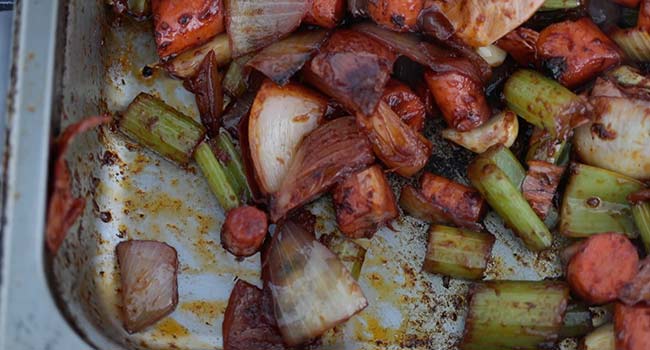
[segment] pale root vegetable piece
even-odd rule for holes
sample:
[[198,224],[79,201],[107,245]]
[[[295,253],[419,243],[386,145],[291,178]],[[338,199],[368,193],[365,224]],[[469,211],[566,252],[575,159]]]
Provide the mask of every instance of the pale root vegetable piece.
[[511,147],[518,135],[519,127],[518,118],[514,112],[506,110],[489,119],[486,123],[479,127],[470,131],[462,132],[452,128],[443,130],[442,137],[476,153],[482,153],[494,145],[501,144],[507,147]]
[[591,304],[602,304],[616,300],[622,287],[637,274],[639,259],[636,249],[625,235],[614,233],[607,233],[591,236],[571,259],[567,269],[567,279],[574,293]]
[[278,190],[304,137],[325,121],[323,117],[327,107],[327,100],[319,94],[294,82],[281,87],[270,81],[265,81],[259,91],[251,108],[248,130],[249,142],[252,158],[260,188],[266,193],[272,193]]

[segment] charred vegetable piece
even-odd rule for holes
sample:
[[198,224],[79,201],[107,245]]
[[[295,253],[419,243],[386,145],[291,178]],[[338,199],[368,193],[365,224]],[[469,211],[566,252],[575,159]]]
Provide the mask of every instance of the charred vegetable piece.
[[327,32],[323,30],[315,30],[295,33],[286,38],[272,44],[263,49],[250,60],[247,65],[254,68],[279,85],[285,85],[294,74],[300,70],[305,63],[327,38]]
[[614,318],[614,327],[616,343],[615,349],[620,350],[644,350],[650,348],[650,334],[648,331],[650,328],[650,306],[643,305],[631,306],[627,306],[618,302],[615,307]]
[[479,155],[469,166],[469,177],[471,182],[481,193],[490,205],[513,231],[519,235],[529,249],[536,251],[544,250],[550,247],[552,241],[552,237],[547,227],[535,213],[506,172],[502,170],[498,163],[488,155],[493,152],[488,150],[487,154]]
[[546,218],[553,205],[552,201],[565,169],[564,167],[560,167],[543,161],[528,161],[529,169],[522,185],[522,192],[525,198],[529,203],[537,215],[543,220]]
[[585,123],[589,111],[585,102],[560,84],[532,70],[519,70],[510,77],[504,87],[504,95],[509,108],[533,125],[545,129],[554,139],[565,140],[570,136],[573,128]]
[[313,0],[311,6],[303,20],[303,22],[319,26],[325,28],[335,28],[341,21],[345,15],[346,5],[346,0]]
[[288,0],[284,1],[268,0],[224,0],[227,9],[226,24],[227,30],[232,46],[233,57],[238,57],[260,49],[290,34],[300,25],[302,19],[309,10],[311,2],[302,0]]
[[190,91],[194,93],[203,126],[207,129],[208,136],[213,137],[218,135],[221,124],[221,119],[224,103],[224,97],[221,82],[221,76],[218,70],[218,64],[216,56],[212,50],[205,58],[199,67],[197,74],[193,77],[185,81],[184,86]]
[[642,302],[646,304],[650,304],[650,258],[647,257],[640,262],[638,271],[635,277],[623,286],[619,292],[618,297],[622,302],[630,306],[632,306]]
[[323,117],[327,107],[327,100],[319,94],[295,83],[290,83],[282,87],[277,85],[270,81],[265,81],[258,92],[251,109],[248,127],[248,136],[251,153],[251,158],[255,167],[257,179],[263,192],[272,193],[278,190],[290,167],[302,140],[311,132],[325,122]]
[[157,98],[146,93],[140,93],[132,102],[122,116],[119,122],[119,130],[136,141],[163,156],[182,165],[187,164],[190,160],[195,149],[205,136],[206,131],[202,126],[189,117],[184,115]]
[[552,281],[530,282],[503,281],[476,284],[472,287],[469,312],[461,345],[462,350],[509,349],[538,349],[543,343],[553,343],[557,340],[562,326],[562,322],[568,302],[569,290],[565,283]]
[[639,231],[641,239],[645,247],[646,253],[650,253],[650,189],[646,189],[630,194],[627,198],[631,204],[634,221]]
[[424,173],[420,179],[421,185],[421,192],[424,198],[442,208],[453,217],[462,222],[479,222],[485,214],[487,210],[487,206],[484,200],[476,190],[450,180],[446,178],[429,173]]
[[481,279],[486,268],[495,239],[492,235],[444,226],[435,225],[430,228],[428,245],[423,268],[427,272],[439,274],[456,278],[475,280]]
[[519,27],[497,41],[497,45],[501,48],[506,51],[521,65],[525,67],[534,65],[538,62],[537,53],[537,41],[539,37],[539,33],[531,29],[523,27]]
[[263,291],[255,286],[240,279],[236,283],[230,295],[224,317],[222,328],[224,350],[249,350],[253,349],[280,350],[285,350],[282,338],[279,332],[273,311],[273,307],[269,291]]
[[174,248],[164,243],[155,241],[141,241],[131,240],[118,243],[116,253],[120,271],[121,291],[122,302],[124,313],[124,327],[130,333],[138,332],[152,325],[171,313],[176,307],[178,303],[178,288],[177,284],[178,262],[177,252]]
[[350,238],[371,238],[380,226],[396,218],[399,214],[393,192],[380,165],[376,165],[356,173],[352,175],[335,187],[333,194],[333,200],[336,211],[336,219],[339,229]]
[[632,237],[636,235],[636,230],[631,214],[631,207],[627,201],[626,196],[644,187],[642,183],[629,177],[606,170],[581,164],[575,164],[570,171],[570,177],[563,197],[559,232],[569,237],[587,237],[594,234],[605,232],[620,232]]
[[576,303],[571,303],[567,308],[564,318],[563,324],[560,333],[560,338],[577,337],[581,337],[592,331],[594,327],[592,312],[587,305]]
[[476,153],[482,153],[491,147],[501,143],[506,147],[511,147],[518,135],[519,127],[518,118],[514,112],[506,110],[493,117],[480,127],[466,132],[461,132],[451,128],[443,130],[442,137]]
[[634,277],[638,269],[639,257],[634,245],[622,234],[610,233],[595,235],[586,240],[575,255],[571,258],[567,270],[567,279],[574,293],[590,304],[604,304],[615,300],[622,287]]
[[535,128],[530,139],[530,143],[526,158],[527,161],[540,161],[563,166],[561,163],[563,156],[568,150],[571,147],[567,141],[560,141],[551,137],[547,131],[540,128]]
[[611,67],[620,63],[622,59],[619,49],[588,17],[575,21],[566,21],[548,26],[540,34],[537,44],[537,50],[541,66],[564,85],[568,87],[575,87],[586,82]]
[[419,132],[423,130],[426,117],[426,107],[417,94],[409,87],[405,84],[393,79],[391,79],[386,86],[382,98],[383,102],[387,103],[391,108],[400,118],[414,130]]
[[207,181],[209,186],[222,208],[226,211],[236,208],[241,204],[239,195],[236,190],[237,182],[220,162],[218,155],[208,141],[200,143],[194,155],[195,159]]
[[398,57],[386,47],[368,36],[357,31],[345,30],[337,30],[323,46],[320,51],[306,67],[305,76],[308,82],[343,104],[346,109],[368,116],[374,113],[381,99],[384,87],[390,78],[394,61]]
[[218,34],[224,31],[224,8],[221,0],[151,0],[155,31],[155,36],[159,57],[164,60],[185,50],[202,44]]
[[490,118],[491,112],[486,100],[483,89],[480,83],[468,75],[453,71],[438,73],[429,71],[424,75],[428,85],[447,123],[450,127],[462,132],[471,130],[480,126]]
[[165,69],[171,74],[180,78],[188,78],[196,74],[196,71],[209,52],[214,52],[217,63],[220,67],[226,65],[231,59],[230,43],[226,34],[220,34],[204,44],[196,48],[187,51],[164,63]]
[[236,98],[240,97],[247,91],[250,72],[250,69],[246,65],[249,60],[253,58],[253,54],[242,56],[233,60],[228,67],[223,79],[223,88],[227,93]]
[[395,31],[414,31],[417,27],[418,17],[423,6],[424,0],[404,0],[400,1],[392,0],[379,0],[375,1],[368,1],[367,12],[372,20],[381,25]]
[[244,164],[240,150],[234,145],[232,139],[226,131],[222,130],[216,138],[208,141],[211,147],[217,156],[219,161],[223,166],[227,174],[231,181],[233,188],[239,197],[245,202],[251,197],[251,190],[248,183]]
[[453,222],[449,215],[445,210],[445,209],[427,200],[419,190],[410,185],[407,185],[402,188],[399,203],[402,208],[407,214],[424,221],[440,224],[449,224]]
[[451,1],[435,0],[442,12],[451,23],[456,30],[456,34],[466,43],[474,47],[479,47],[491,44],[522,24],[532,16],[543,4],[546,0],[467,0]]
[[286,175],[282,181],[278,191],[274,194],[270,205],[272,221],[276,222],[285,216],[289,211],[310,201],[333,185],[351,174],[372,164],[375,159],[367,139],[358,129],[354,118],[346,117],[333,120],[319,127],[305,137],[292,160]]
[[355,280],[358,280],[364,262],[366,251],[363,247],[351,240],[344,237],[344,236],[332,234],[328,234],[320,236],[320,242],[333,252],[350,273]]
[[546,0],[542,6],[538,11],[548,11],[565,10],[580,7],[582,4],[582,0]]
[[614,327],[611,323],[600,327],[590,333],[581,341],[580,346],[580,350],[616,350],[615,345],[615,336]]
[[432,145],[423,135],[413,130],[399,118],[387,104],[381,101],[375,113],[368,117],[361,114],[357,114],[357,119],[360,129],[364,131],[372,145],[375,153],[380,160],[391,170],[402,176],[407,177],[413,176],[425,166],[432,151]]
[[226,250],[238,257],[247,257],[253,255],[261,248],[267,233],[268,226],[266,213],[252,206],[243,206],[230,210],[227,214],[221,232],[221,243]]
[[368,303],[361,289],[349,272],[334,254],[299,225],[289,220],[280,227],[275,235],[263,267],[267,272],[268,279],[266,283],[273,294],[274,309],[279,328],[285,342],[289,347],[302,344],[321,335],[326,331],[345,321],[365,308]]

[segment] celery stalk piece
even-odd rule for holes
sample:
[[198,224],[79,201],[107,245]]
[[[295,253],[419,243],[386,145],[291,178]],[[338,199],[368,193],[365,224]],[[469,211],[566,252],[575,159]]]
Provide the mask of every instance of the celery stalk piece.
[[[560,166],[560,163],[565,162],[568,158],[568,149],[571,145],[566,141],[561,141],[553,138],[544,133],[543,129],[536,128],[531,139],[530,146],[526,156],[526,160],[527,162],[532,160],[543,161]],[[539,133],[544,135],[536,135]]]
[[490,148],[480,156],[494,162],[501,171],[507,176],[509,180],[519,191],[526,175],[526,171],[517,159],[515,155],[510,151],[510,149],[501,145],[497,145]]
[[560,331],[560,338],[577,337],[581,337],[592,331],[594,327],[593,322],[593,316],[589,307],[583,304],[569,304],[565,314],[563,324]]
[[211,190],[224,210],[227,211],[239,207],[241,203],[233,185],[234,181],[229,175],[226,169],[220,162],[210,146],[207,142],[202,142],[197,148],[194,157],[202,172],[206,178],[209,186]]
[[427,272],[439,274],[456,278],[461,278],[473,280],[481,279],[486,268],[495,239],[492,235],[440,225],[433,225],[429,232],[429,237],[428,246],[423,268]]
[[607,75],[610,77],[614,78],[617,83],[623,86],[633,87],[637,87],[645,89],[650,89],[650,80],[631,67],[623,65],[611,71]]
[[646,253],[650,253],[650,203],[645,203],[636,204],[632,206],[632,213],[634,221],[639,232],[639,235],[643,243]]
[[615,350],[615,332],[613,324],[607,324],[598,328],[589,334],[581,341],[581,345],[579,348],[583,350]]
[[616,42],[620,48],[624,51],[628,58],[638,62],[650,61],[650,33],[644,29],[640,28],[631,28],[624,30],[616,30],[610,34],[610,38]]
[[565,140],[570,134],[572,129],[587,113],[586,105],[578,96],[557,82],[537,72],[525,69],[521,69],[512,74],[504,86],[504,94],[506,102],[510,109],[532,124],[548,131],[552,139]]
[[231,49],[229,39],[227,34],[224,33],[217,36],[208,42],[200,46],[182,53],[171,60],[163,64],[163,65],[168,72],[173,75],[180,78],[188,78],[194,75],[203,60],[210,51],[214,51],[219,67],[224,66],[231,61]]
[[145,17],[151,15],[151,4],[150,0],[128,0],[128,9],[130,13],[137,17]]
[[212,149],[217,151],[216,153],[219,157],[220,162],[233,180],[232,184],[235,190],[244,201],[248,201],[251,196],[251,192],[246,175],[241,154],[239,150],[236,148],[227,132],[222,129],[215,140],[211,140]]
[[140,93],[133,101],[123,114],[119,123],[119,130],[136,141],[161,155],[182,165],[186,164],[190,161],[195,148],[204,138],[206,131],[202,125],[172,108],[159,99],[146,93]]
[[500,169],[493,159],[480,155],[469,165],[469,178],[472,183],[481,193],[490,205],[511,229],[520,236],[528,248],[534,251],[540,251],[549,248],[552,242],[552,236],[548,229],[539,217],[534,212],[519,190],[510,180],[504,171]]
[[545,11],[566,10],[576,8],[582,5],[582,0],[546,0],[542,6],[538,11]]
[[355,280],[358,280],[364,262],[366,251],[363,247],[351,240],[339,234],[328,234],[320,237],[320,241],[334,253],[348,270]]
[[460,347],[464,350],[513,349],[538,349],[540,345],[553,343],[558,339],[569,297],[569,288],[564,282],[550,281],[533,282],[527,281],[495,281],[477,284],[472,287],[470,305],[462,342]]
[[252,53],[235,59],[231,62],[224,76],[222,83],[224,89],[232,96],[236,98],[242,95],[246,92],[248,85],[249,68],[246,67],[247,62],[252,59],[256,54]]
[[559,230],[564,235],[570,237],[587,237],[594,234],[609,232],[617,232],[624,233],[633,238],[637,233],[632,216],[631,207],[626,198],[630,193],[638,191],[644,187],[643,183],[634,179],[611,171],[582,164],[575,164],[572,168],[570,177],[563,197]]

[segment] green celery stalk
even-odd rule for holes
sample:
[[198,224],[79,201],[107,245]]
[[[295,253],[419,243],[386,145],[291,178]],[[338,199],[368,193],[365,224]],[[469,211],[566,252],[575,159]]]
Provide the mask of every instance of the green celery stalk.
[[527,281],[495,281],[477,284],[472,287],[470,305],[461,346],[462,350],[515,349],[538,349],[540,345],[553,343],[558,339],[569,297],[569,288],[564,282],[548,281],[535,282]]
[[481,193],[490,205],[511,229],[520,236],[528,248],[534,251],[541,251],[549,248],[552,242],[552,236],[548,229],[539,217],[534,212],[519,190],[510,180],[506,173],[499,168],[494,160],[481,154],[469,165],[469,178],[472,183]]
[[650,203],[645,203],[636,204],[632,206],[632,213],[634,221],[639,232],[639,235],[643,243],[646,253],[650,253]]
[[634,61],[641,62],[650,61],[650,33],[645,30],[646,29],[636,27],[624,30],[615,30],[610,34],[610,38],[616,42],[620,48],[624,51],[628,58]]
[[252,53],[247,55],[234,59],[230,64],[224,76],[222,83],[224,89],[233,97],[238,97],[242,95],[247,91],[248,85],[248,72],[249,68],[246,67],[247,62],[253,58],[256,54]]
[[341,235],[333,234],[327,234],[320,237],[320,241],[334,253],[348,270],[356,281],[358,280],[364,262],[366,251],[363,247],[351,240]]
[[526,175],[526,171],[517,159],[515,155],[510,151],[510,149],[502,145],[497,145],[490,148],[480,156],[494,162],[497,166],[508,178],[511,183],[518,189],[520,189]]
[[210,188],[217,198],[219,203],[226,212],[241,205],[237,192],[235,190],[235,180],[231,178],[226,169],[220,162],[210,146],[207,142],[202,142],[197,148],[194,157],[202,172],[206,178]]
[[561,166],[560,163],[566,162],[568,159],[570,144],[566,141],[560,141],[549,136],[543,129],[535,128],[526,157],[526,162],[533,160],[542,161]]
[[169,159],[184,165],[189,162],[196,147],[204,138],[206,131],[202,125],[169,106],[159,99],[146,93],[140,93],[129,106],[122,116],[118,126],[119,130],[139,143]]
[[229,174],[230,178],[234,180],[232,184],[236,192],[245,202],[252,197],[245,171],[241,154],[236,148],[227,132],[222,129],[215,140],[211,140],[210,144],[216,152],[216,154],[220,155],[219,160]]
[[461,278],[473,280],[481,279],[486,268],[495,239],[492,235],[440,225],[433,225],[429,232],[429,237],[428,246],[423,268],[427,272],[439,274],[456,278]]
[[589,334],[581,341],[580,348],[582,350],[616,350],[615,343],[616,340],[615,335],[614,325],[610,323],[602,326],[598,328]]
[[587,112],[583,101],[575,94],[557,82],[533,70],[521,69],[512,74],[504,86],[504,95],[508,107],[530,123],[549,132],[550,136],[555,139],[564,140],[569,136],[572,129],[572,118],[582,116]]
[[561,338],[576,337],[581,337],[592,331],[594,327],[593,322],[593,316],[589,307],[583,304],[569,304],[565,314],[563,324],[559,334]]
[[607,170],[581,164],[575,164],[572,168],[570,177],[563,197],[559,230],[563,235],[574,238],[585,237],[595,234],[606,232],[620,232],[634,238],[637,232],[631,213],[632,209],[626,198],[630,193],[638,191],[644,187],[643,183],[632,178]]
[[581,6],[582,0],[546,0],[542,6],[538,11],[545,11],[566,10],[576,8]]

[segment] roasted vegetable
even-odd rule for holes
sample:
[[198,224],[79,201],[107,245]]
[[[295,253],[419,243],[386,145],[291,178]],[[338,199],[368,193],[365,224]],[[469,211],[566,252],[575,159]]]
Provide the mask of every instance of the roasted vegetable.
[[637,231],[631,216],[631,207],[626,199],[627,195],[643,188],[643,184],[629,177],[606,170],[581,164],[576,164],[571,167],[569,180],[563,197],[559,230],[563,234],[569,237],[587,237],[593,234],[605,232],[618,232],[625,233],[630,236],[635,236]]
[[350,111],[368,116],[374,113],[381,98],[385,84],[388,82],[392,68],[397,56],[384,46],[370,37],[357,31],[345,30],[338,30],[330,38],[307,66],[305,72],[305,77],[308,82],[335,99]]
[[247,179],[246,171],[242,155],[243,152],[234,145],[232,139],[226,131],[222,130],[214,139],[207,141],[221,164],[224,168],[229,178],[229,180],[238,196],[240,198],[245,202],[249,200],[251,196],[251,189]]
[[285,342],[289,346],[300,345],[321,335],[326,331],[345,321],[365,308],[368,303],[361,289],[349,272],[331,251],[319,242],[299,225],[291,221],[287,221],[278,230],[275,235],[264,264],[267,278],[265,282],[272,292],[275,313],[279,329]]
[[650,304],[650,258],[647,257],[639,263],[638,271],[634,277],[619,290],[618,297],[622,302],[630,306],[636,305],[641,302],[645,303],[646,305]]
[[540,161],[562,166],[566,164],[560,164],[564,161],[563,156],[568,152],[570,147],[568,141],[560,141],[551,137],[546,130],[539,128],[535,128],[530,138],[528,151],[526,157],[526,161]]
[[241,204],[239,193],[237,191],[237,181],[226,169],[218,157],[219,153],[213,148],[210,141],[205,141],[198,146],[194,155],[195,160],[207,181],[210,188],[217,199],[221,207],[226,211],[236,208]]
[[373,147],[374,152],[381,161],[391,170],[402,176],[407,177],[413,176],[425,166],[431,153],[431,143],[421,134],[413,130],[396,115],[384,101],[380,102],[376,112],[368,117],[361,114],[357,114],[357,122],[360,128],[367,136]]
[[196,74],[196,71],[209,52],[214,52],[217,63],[220,67],[226,65],[231,59],[231,51],[228,37],[225,33],[216,36],[212,39],[204,44],[198,47],[184,52],[174,58],[167,61],[163,64],[164,68],[171,74],[180,78],[188,78]]
[[223,88],[231,97],[238,98],[245,94],[249,86],[249,80],[251,69],[245,65],[253,58],[254,54],[248,54],[234,59],[229,65],[227,70],[223,78]]
[[540,282],[504,282],[488,282],[474,285],[471,291],[469,310],[462,342],[460,347],[464,350],[505,349],[537,349],[543,344],[554,343],[558,338],[568,301],[569,291],[565,283],[548,281]]
[[187,0],[183,1],[173,0],[151,0],[155,31],[155,36],[158,53],[161,59],[165,60],[171,56],[178,54],[190,48],[201,45],[216,35],[224,31],[224,7],[221,0]]
[[418,95],[405,84],[393,79],[391,79],[386,86],[382,98],[383,102],[387,103],[396,114],[400,117],[402,121],[409,125],[415,131],[423,131],[426,117],[426,107]]
[[625,53],[628,58],[632,60],[642,62],[650,60],[650,2],[646,1],[630,0],[624,0],[628,6],[632,5],[634,1],[637,3],[641,2],[641,6],[638,12],[638,16],[635,27],[626,29],[618,29],[613,31],[610,35],[612,40],[616,42]]
[[198,70],[195,76],[185,81],[184,86],[190,91],[194,93],[203,126],[207,129],[208,136],[213,137],[218,135],[222,123],[221,118],[224,106],[224,97],[221,82],[221,76],[218,70],[218,64],[215,53],[211,50],[205,57]]
[[327,32],[323,30],[314,30],[295,33],[286,38],[272,44],[263,49],[248,61],[247,65],[254,68],[262,73],[277,84],[282,85],[287,84],[292,76],[301,69],[305,63],[327,38]]
[[313,0],[311,6],[303,20],[303,22],[326,28],[335,28],[344,17],[346,8],[346,0]]
[[206,132],[204,128],[192,119],[182,114],[155,97],[146,93],[140,93],[131,103],[119,121],[119,130],[136,141],[163,156],[182,165],[187,164],[190,160],[196,147],[203,139]]
[[247,257],[253,255],[261,248],[267,233],[268,226],[266,213],[252,206],[243,206],[230,210],[227,214],[221,232],[221,245],[232,254],[238,257]]
[[281,87],[270,81],[265,81],[259,90],[251,109],[248,127],[248,137],[252,160],[255,167],[257,179],[263,192],[272,193],[278,190],[289,169],[300,144],[303,138],[324,122],[323,116],[327,107],[327,100],[319,94],[295,83],[291,83]]
[[604,304],[615,300],[621,288],[636,275],[639,258],[634,245],[623,234],[608,233],[595,235],[586,240],[570,261],[567,268],[567,279],[574,293],[587,302],[593,304]]
[[543,161],[528,161],[529,169],[522,185],[522,192],[525,198],[529,203],[537,215],[544,221],[553,205],[552,201],[565,169],[564,167],[560,167]]
[[512,162],[513,166],[505,166],[505,164],[499,164],[499,160],[507,160],[515,156],[510,157],[511,153],[508,149],[501,146],[489,150],[475,159],[469,166],[469,177],[471,182],[481,193],[490,205],[513,231],[519,235],[529,249],[538,251],[550,248],[552,237],[547,227],[535,213],[519,191],[519,177],[524,178],[519,173],[523,170],[516,160]]
[[378,0],[367,2],[367,12],[372,20],[377,23],[392,30],[399,31],[414,31],[417,27],[418,17],[423,6],[424,0],[403,0],[399,1],[393,0]]
[[[480,126],[490,118],[491,112],[484,95],[483,87],[471,75],[467,75],[454,71],[450,71],[439,73],[429,71],[424,75],[428,85],[447,123],[450,127],[462,132],[471,130]],[[461,64],[469,65],[468,61]]]
[[580,348],[582,350],[616,350],[615,345],[615,337],[614,326],[611,324],[607,324],[602,326],[590,333],[581,341]]
[[485,201],[476,190],[442,177],[429,173],[424,173],[420,179],[421,187],[421,192],[424,198],[442,208],[452,217],[461,222],[479,222],[488,210]]
[[477,48],[476,51],[480,57],[481,57],[492,67],[497,67],[504,63],[504,62],[508,53],[496,45],[492,44],[487,46]]
[[353,117],[345,117],[333,120],[321,126],[305,137],[298,149],[278,190],[273,196],[270,207],[271,219],[275,222],[284,217],[289,211],[302,205],[313,199],[333,185],[358,170],[366,167],[373,163],[374,159],[370,145],[364,135],[358,129]]
[[576,8],[582,6],[582,0],[546,0],[542,6],[538,11],[547,11],[566,10]]
[[442,131],[442,137],[476,153],[483,153],[489,148],[498,144],[502,144],[506,147],[511,147],[518,135],[519,129],[518,118],[514,112],[506,110],[493,117],[480,127],[466,132],[461,132],[451,128]]
[[552,137],[561,141],[566,139],[572,134],[572,129],[583,124],[588,121],[589,110],[586,102],[556,82],[532,70],[519,70],[510,77],[504,87],[504,95],[509,108],[533,125],[547,130]]
[[164,243],[155,241],[139,241],[131,240],[118,243],[116,250],[116,255],[119,266],[121,286],[120,287],[124,318],[124,326],[128,333],[139,332],[152,325],[171,313],[176,307],[178,303],[178,287],[177,283],[178,259],[176,249]]
[[615,348],[618,350],[644,350],[650,348],[650,334],[647,329],[650,329],[650,306],[643,305],[631,306],[627,306],[618,302],[615,307],[614,318],[614,325],[616,344]]
[[444,226],[437,225],[433,225],[429,231],[429,239],[423,269],[428,272],[440,274],[456,278],[473,279],[481,279],[486,268],[495,239],[492,235]]
[[580,337],[585,335],[594,329],[593,318],[592,312],[587,305],[576,303],[570,303],[566,310],[562,327],[560,331],[560,338],[576,337]]
[[260,49],[288,35],[297,28],[310,7],[310,2],[302,0],[288,0],[284,1],[266,0],[224,0],[227,10],[226,25],[232,48],[233,57],[238,57]]
[[350,273],[355,280],[358,280],[364,262],[366,251],[364,248],[350,239],[345,238],[344,236],[333,234],[327,234],[320,237],[320,242],[333,252]]
[[645,247],[646,253],[650,253],[650,189],[643,189],[643,190],[630,194],[627,198],[632,206],[632,212],[635,224],[639,231],[641,239]]
[[447,225],[453,225],[464,228],[478,231],[482,229],[481,225],[475,222],[463,221],[459,218],[454,216],[452,212],[438,204],[425,198],[421,191],[410,185],[406,185],[402,189],[399,201],[399,204],[406,214],[410,215],[418,219],[436,224]]
[[496,44],[511,55],[519,64],[525,67],[534,65],[538,62],[537,49],[537,42],[539,37],[539,33],[531,29],[523,27],[519,27],[498,40]]
[[399,214],[393,192],[380,166],[376,165],[369,168],[353,174],[334,188],[333,200],[336,211],[336,219],[339,229],[347,236],[353,238],[371,238],[380,226],[396,218]]

